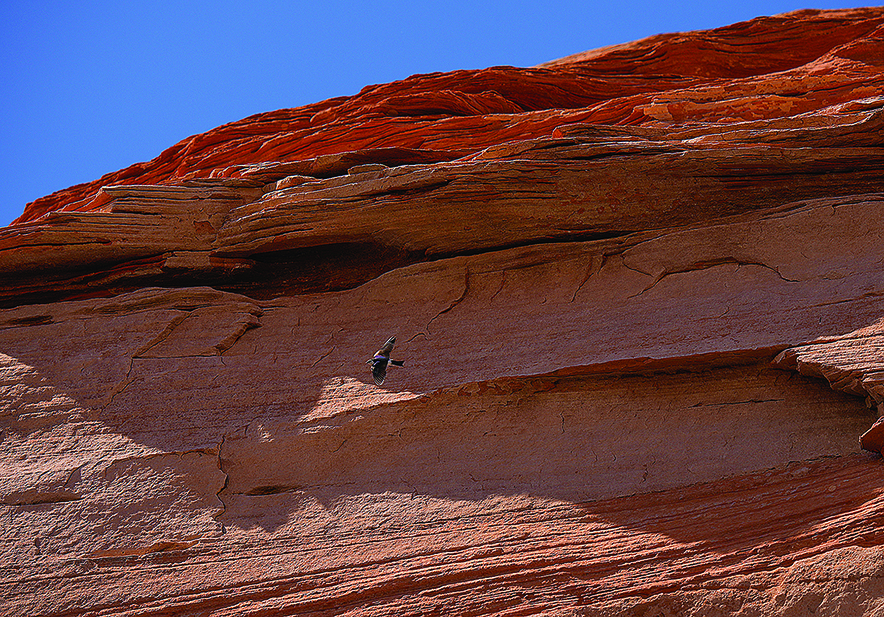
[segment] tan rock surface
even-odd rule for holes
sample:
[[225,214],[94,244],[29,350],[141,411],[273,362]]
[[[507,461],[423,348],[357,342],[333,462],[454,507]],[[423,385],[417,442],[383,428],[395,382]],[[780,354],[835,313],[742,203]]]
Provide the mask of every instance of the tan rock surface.
[[[0,231],[0,574],[0,613],[12,615],[524,615],[874,615],[884,611],[884,469],[882,465],[884,394],[884,188],[881,8],[768,17],[714,31],[662,36],[559,60],[542,67],[435,74],[368,88],[357,96],[254,117],[186,140],[152,161],[34,202],[17,224]],[[404,368],[392,367],[382,388],[374,385],[364,360],[394,333]]]

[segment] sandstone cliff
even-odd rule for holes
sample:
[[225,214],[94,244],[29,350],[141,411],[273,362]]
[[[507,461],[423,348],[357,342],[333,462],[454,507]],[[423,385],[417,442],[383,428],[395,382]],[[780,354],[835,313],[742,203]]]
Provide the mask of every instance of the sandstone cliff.
[[[803,11],[709,31],[657,36],[524,69],[508,67],[418,76],[313,105],[261,114],[184,140],[152,160],[37,200],[0,237],[0,482],[3,615],[567,615],[873,615],[884,611],[884,427],[875,423],[884,400],[884,8],[835,11]],[[392,334],[405,365],[376,387],[364,361]]]

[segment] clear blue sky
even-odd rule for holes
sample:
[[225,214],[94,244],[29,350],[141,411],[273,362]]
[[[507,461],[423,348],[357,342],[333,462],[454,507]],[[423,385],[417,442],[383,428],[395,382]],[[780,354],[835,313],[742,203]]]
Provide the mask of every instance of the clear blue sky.
[[365,85],[393,81],[417,73],[503,65],[528,66],[597,47],[630,41],[657,33],[712,28],[756,17],[805,8],[836,8],[863,4],[804,4],[790,1],[666,2],[639,0],[565,2],[454,0],[439,2],[404,1],[324,2],[213,1],[5,1],[0,22],[0,73],[3,86],[0,119],[1,226],[20,215],[26,203],[49,193],[152,158],[181,139],[259,112],[302,105],[336,96],[355,94]]

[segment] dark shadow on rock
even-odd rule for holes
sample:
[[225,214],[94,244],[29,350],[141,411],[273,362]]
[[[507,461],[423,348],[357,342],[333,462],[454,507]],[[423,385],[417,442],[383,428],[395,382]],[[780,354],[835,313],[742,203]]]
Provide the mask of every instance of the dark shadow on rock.
[[[387,492],[474,501],[502,495],[524,495],[573,503],[582,503],[674,489],[789,465],[793,461],[846,454],[857,450],[857,438],[875,419],[860,399],[832,391],[824,382],[756,365],[702,371],[616,377],[543,377],[497,380],[444,389],[416,398],[307,423],[281,424],[234,436],[225,443],[221,459],[230,476],[225,494],[245,496],[255,504],[269,495],[289,495],[293,508],[300,499],[312,498],[332,508],[339,499]],[[224,518],[233,521],[237,513],[229,508]]]
[[[884,542],[884,528],[866,525],[861,535],[856,533],[856,522],[880,510],[880,487],[884,481],[884,467],[879,456],[869,453],[853,453],[848,455],[792,462],[773,468],[669,490],[580,504],[579,509],[585,515],[625,529],[638,529],[647,534],[659,534],[700,549],[726,554],[735,562],[747,559],[749,552],[763,552],[775,565],[783,565],[781,557],[799,554],[806,558],[843,546],[874,547]],[[749,565],[749,570],[760,568],[760,563]],[[877,508],[869,504],[878,500]]]
[[[39,307],[15,312],[12,329],[26,328],[31,336],[0,330],[0,348],[17,372],[5,375],[10,382],[28,385],[31,393],[2,417],[4,447],[16,436],[68,426],[85,453],[111,434],[131,445],[132,452],[201,452],[213,455],[228,481],[218,494],[222,522],[233,526],[241,515],[265,530],[277,529],[309,497],[330,508],[340,500],[360,495],[392,493],[477,502],[491,497],[524,495],[576,504],[658,492],[786,466],[792,462],[857,452],[857,438],[876,419],[860,399],[832,391],[825,382],[770,368],[766,363],[640,375],[553,375],[499,379],[397,394],[413,397],[397,401],[396,387],[409,387],[414,378],[390,379],[383,389],[374,389],[362,356],[341,367],[316,367],[323,357],[305,357],[292,338],[248,329],[237,344],[238,353],[151,357],[175,330],[182,331],[196,311],[231,305],[232,299],[210,290],[205,297],[160,301],[146,294],[130,312],[106,306],[107,313],[56,315]],[[309,417],[325,396],[323,373],[378,396],[371,406]],[[370,354],[381,343],[370,333],[356,333],[339,344]],[[216,323],[232,327],[248,310],[247,302]],[[313,349],[334,349],[334,332],[325,340],[312,342]],[[199,491],[201,480],[183,478],[190,470],[169,468]],[[63,488],[70,474],[62,474],[45,492]],[[267,365],[253,364],[259,346]],[[296,330],[297,323],[266,326]],[[222,340],[228,334],[221,328],[211,333]],[[194,373],[207,376],[194,384]],[[174,468],[174,455],[163,460]],[[81,464],[72,459],[70,472]],[[81,492],[79,484],[65,489]]]

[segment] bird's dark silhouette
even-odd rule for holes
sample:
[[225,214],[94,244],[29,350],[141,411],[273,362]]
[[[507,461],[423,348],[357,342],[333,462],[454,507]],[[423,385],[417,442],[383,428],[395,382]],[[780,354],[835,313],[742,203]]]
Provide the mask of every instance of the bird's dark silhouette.
[[398,360],[391,360],[390,356],[396,341],[396,337],[392,336],[386,342],[367,363],[371,363],[371,368],[374,381],[378,385],[382,385],[385,381],[388,364],[400,367],[404,365],[404,361]]

